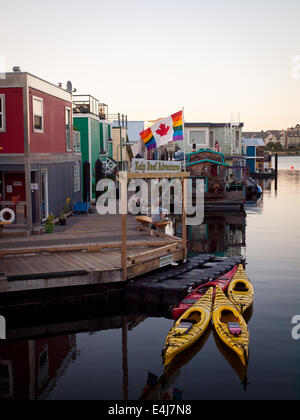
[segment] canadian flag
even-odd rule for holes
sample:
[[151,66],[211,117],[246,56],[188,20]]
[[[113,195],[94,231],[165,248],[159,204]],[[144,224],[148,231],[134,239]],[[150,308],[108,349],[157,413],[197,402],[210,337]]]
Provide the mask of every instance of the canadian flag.
[[163,146],[173,141],[173,136],[174,132],[173,127],[173,120],[171,116],[168,117],[159,121],[153,125],[151,126],[151,130],[155,139],[158,148],[159,147]]

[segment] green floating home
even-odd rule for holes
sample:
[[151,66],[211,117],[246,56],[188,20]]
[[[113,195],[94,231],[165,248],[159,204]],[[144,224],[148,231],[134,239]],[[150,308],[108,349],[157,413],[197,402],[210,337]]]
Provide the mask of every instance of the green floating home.
[[95,163],[98,159],[102,160],[105,164],[107,157],[112,157],[113,149],[111,138],[111,125],[108,121],[107,105],[99,102],[99,101],[90,95],[73,95],[73,120],[74,130],[80,132],[80,139],[82,159],[82,178],[84,183],[84,166],[85,162],[89,162],[90,166],[90,200],[95,200],[96,194]]

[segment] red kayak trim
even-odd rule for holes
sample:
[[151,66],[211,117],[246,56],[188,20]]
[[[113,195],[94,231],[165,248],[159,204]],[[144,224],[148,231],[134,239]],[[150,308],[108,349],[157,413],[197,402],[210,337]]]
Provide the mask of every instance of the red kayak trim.
[[[204,284],[199,286],[195,289],[189,294],[176,306],[172,310],[172,317],[176,320],[191,306],[205,294],[209,287],[215,286],[213,287],[219,286],[225,293],[237,270],[238,266],[236,265],[232,270],[228,272],[223,276],[214,281],[208,282]],[[215,290],[214,289],[213,298],[215,294]]]

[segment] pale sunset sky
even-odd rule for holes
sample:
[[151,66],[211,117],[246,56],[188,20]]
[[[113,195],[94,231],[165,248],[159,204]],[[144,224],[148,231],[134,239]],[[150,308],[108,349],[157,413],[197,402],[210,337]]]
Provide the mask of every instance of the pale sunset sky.
[[245,123],[244,131],[256,131],[272,129],[284,129],[300,123],[300,0],[141,0],[79,0],[17,1],[0,1],[0,72],[10,71],[15,64],[22,69],[53,83],[72,81],[79,94],[90,94],[108,104],[110,113],[126,113],[129,120],[151,120],[169,115],[184,107],[186,122],[229,122],[232,113],[240,113],[241,121]]

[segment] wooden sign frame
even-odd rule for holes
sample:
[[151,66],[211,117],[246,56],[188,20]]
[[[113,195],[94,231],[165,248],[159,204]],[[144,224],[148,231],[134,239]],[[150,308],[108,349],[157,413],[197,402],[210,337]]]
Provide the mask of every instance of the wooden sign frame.
[[[121,264],[123,272],[123,280],[126,281],[127,279],[127,181],[125,186],[125,180],[138,179],[170,179],[174,178],[181,179],[182,183],[182,245],[184,252],[184,261],[187,257],[187,243],[186,220],[186,184],[185,180],[190,177],[190,172],[172,172],[168,173],[164,172],[160,173],[148,173],[120,172],[120,184],[122,184],[120,197],[121,201],[122,228],[121,230],[122,234],[121,243]],[[122,174],[126,177],[122,180]],[[124,192],[126,187],[126,193]]]

